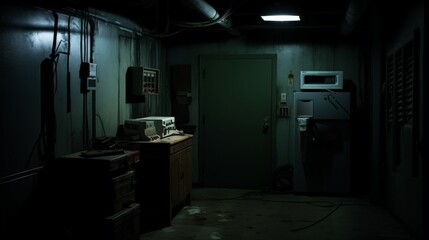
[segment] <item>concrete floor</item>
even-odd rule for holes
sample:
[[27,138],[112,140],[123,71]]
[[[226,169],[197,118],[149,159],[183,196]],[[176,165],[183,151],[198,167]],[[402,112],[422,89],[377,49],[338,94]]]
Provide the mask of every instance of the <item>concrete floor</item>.
[[332,240],[336,239],[397,240],[413,239],[402,226],[386,209],[369,204],[364,198],[311,196],[288,194],[267,194],[251,190],[212,188],[195,188],[192,193],[192,204],[183,208],[174,218],[171,226],[141,234],[139,240],[201,240],[206,239],[241,240],[254,240],[259,239],[263,240],[326,239]]

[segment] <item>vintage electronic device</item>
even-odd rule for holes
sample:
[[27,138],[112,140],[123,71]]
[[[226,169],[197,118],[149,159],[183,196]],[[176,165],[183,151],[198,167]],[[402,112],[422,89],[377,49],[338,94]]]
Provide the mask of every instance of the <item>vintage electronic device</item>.
[[150,117],[141,118],[142,120],[147,121],[153,121],[155,127],[158,134],[161,138],[167,137],[177,132],[175,124],[175,117],[171,116],[148,116]]
[[124,134],[127,136],[137,136],[137,140],[145,140],[149,141],[159,139],[160,137],[157,133],[154,121],[146,120],[143,118],[138,118],[134,119],[131,119],[125,120],[124,125]]
[[301,71],[300,80],[300,88],[304,90],[307,89],[317,89],[321,90],[326,89],[343,89],[343,71]]

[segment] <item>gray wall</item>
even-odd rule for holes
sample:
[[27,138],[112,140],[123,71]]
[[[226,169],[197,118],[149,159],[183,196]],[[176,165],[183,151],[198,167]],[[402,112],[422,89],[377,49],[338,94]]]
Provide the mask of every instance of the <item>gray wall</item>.
[[[382,125],[380,111],[380,92],[384,54],[395,49],[411,37],[414,29],[423,26],[423,0],[407,9],[401,9],[401,18],[394,22],[387,22],[390,31],[387,36],[381,31],[387,25],[380,16],[384,9],[375,7],[372,13],[374,24],[368,34],[372,36],[370,45],[353,41],[321,41],[317,38],[301,41],[289,41],[278,39],[248,41],[244,38],[221,41],[172,45],[165,52],[163,43],[145,36],[136,24],[127,19],[94,10],[95,28],[94,61],[97,65],[98,83],[94,102],[92,93],[88,93],[89,134],[91,138],[91,117],[95,116],[96,136],[114,136],[118,127],[125,119],[134,117],[169,114],[169,84],[168,67],[175,64],[192,64],[192,102],[190,106],[191,124],[198,124],[198,56],[202,54],[277,54],[277,87],[288,92],[288,103],[291,108],[293,90],[298,91],[299,70],[343,70],[345,79],[352,81],[357,87],[357,104],[358,108],[368,100],[364,96],[369,93],[371,104],[371,147],[364,147],[361,151],[371,152],[371,197],[380,199],[416,234],[423,232],[421,211],[422,207],[422,174],[417,178],[409,176],[406,166],[401,166],[395,171],[379,163],[384,155],[379,130]],[[36,152],[31,151],[39,138],[41,121],[40,88],[40,64],[51,52],[54,22],[52,12],[46,9],[27,6],[1,5],[0,14],[1,107],[2,111],[1,124],[2,137],[0,167],[0,196],[9,196],[0,198],[1,227],[5,227],[25,205],[36,189],[41,163]],[[81,19],[74,15],[71,19],[72,27],[70,65],[71,75],[71,113],[66,113],[66,57],[62,54],[58,57],[55,102],[55,110],[57,122],[55,152],[56,156],[83,150],[83,96],[79,90],[80,42]],[[161,69],[161,94],[147,97],[145,104],[125,104],[125,70],[130,65],[148,66]],[[293,120],[279,118],[277,122],[275,166],[285,163],[293,163],[293,134],[295,125]],[[57,43],[68,40],[67,31],[68,13],[59,13],[59,29]],[[194,182],[198,182],[198,127],[194,141]],[[294,87],[288,86],[287,77],[290,70],[295,74]],[[65,52],[67,43],[62,42],[58,49]],[[370,92],[363,92],[365,83],[370,84]],[[383,171],[387,172],[385,179],[379,173]],[[423,72],[423,61],[419,69]],[[92,112],[93,103],[97,111]],[[385,151],[392,152],[392,148]],[[424,38],[421,42],[423,48]]]
[[[56,123],[55,157],[87,149],[84,139],[84,109],[87,108],[89,130],[87,136],[90,145],[92,138],[92,124],[95,120],[95,137],[108,136],[115,136],[118,126],[129,118],[168,114],[169,109],[168,92],[168,84],[164,84],[165,77],[161,74],[161,91],[159,95],[148,96],[145,103],[126,104],[125,99],[125,74],[128,66],[141,66],[158,68],[164,73],[165,59],[165,52],[160,42],[143,34],[141,28],[127,19],[100,11],[90,11],[95,23],[94,50],[94,61],[97,65],[97,90],[87,93],[87,104],[85,104],[80,89],[79,69],[81,60],[80,35],[82,26],[81,17],[77,11],[73,13],[70,19],[71,37],[67,34],[67,23],[71,12],[58,12],[59,26],[57,40],[58,51],[67,52],[67,47],[70,43],[71,103],[71,112],[66,112],[67,86],[66,88],[67,58],[66,54],[60,54],[56,62],[55,94],[54,99]],[[0,215],[2,228],[8,225],[28,203],[38,186],[39,176],[43,165],[37,151],[38,147],[42,146],[38,139],[41,132],[41,77],[40,64],[45,58],[49,58],[53,44],[54,28],[54,16],[51,10],[24,5],[2,5],[0,11],[0,37],[1,107],[1,129],[2,137],[0,165]]]
[[[297,83],[300,70],[343,70],[345,79],[351,80],[357,86],[357,95],[356,104],[358,116],[362,122],[357,123],[354,130],[359,133],[367,131],[369,136],[361,138],[354,142],[355,153],[360,156],[359,160],[365,168],[360,172],[356,172],[360,181],[368,181],[368,188],[363,191],[368,194],[371,201],[386,206],[417,238],[422,239],[424,234],[422,209],[423,181],[422,158],[419,162],[419,173],[417,177],[411,175],[411,168],[410,149],[402,147],[401,163],[394,171],[390,163],[392,154],[396,150],[389,147],[385,148],[384,117],[382,107],[384,103],[382,84],[384,80],[384,67],[386,54],[396,50],[413,37],[413,32],[416,28],[420,28],[421,32],[420,46],[422,51],[424,47],[423,31],[424,13],[424,1],[415,1],[406,6],[398,4],[394,6],[397,11],[386,11],[385,6],[376,2],[369,4],[370,11],[367,29],[363,29],[361,33],[368,36],[368,41],[320,41],[316,38],[302,41],[283,41],[279,38],[262,41],[255,40],[250,42],[243,38],[221,41],[214,40],[203,43],[191,43],[174,45],[167,48],[167,65],[180,64],[192,64],[193,70],[193,99],[198,99],[198,56],[202,54],[239,54],[272,53],[277,54],[277,85],[279,89],[287,91],[289,105],[292,101],[292,93],[299,89]],[[295,124],[292,119],[285,119],[279,118],[277,122],[277,150],[275,162],[277,166],[286,163],[293,163],[293,136]],[[420,74],[420,129],[423,128],[422,116],[423,110],[423,54],[421,54],[419,64]],[[190,106],[191,118],[191,123],[198,124],[198,101],[193,101]],[[295,74],[295,83],[293,87],[288,86],[287,77],[290,70]],[[408,147],[412,139],[404,135],[402,140]],[[198,159],[194,158],[194,165],[198,166]],[[198,167],[194,167],[194,176],[196,176]],[[422,130],[418,139],[422,140]],[[195,136],[198,137],[198,128]],[[401,131],[406,132],[407,128]]]
[[[387,205],[405,224],[416,236],[423,236],[423,222],[422,207],[423,191],[422,182],[423,176],[422,159],[420,154],[418,162],[418,175],[413,175],[412,142],[413,140],[411,135],[412,125],[408,124],[400,128],[400,147],[399,164],[395,167],[393,166],[395,150],[393,146],[387,144],[385,164],[385,185],[384,200]],[[390,17],[392,18],[384,19],[385,23],[395,27],[386,27],[382,37],[385,41],[385,50],[386,54],[391,54],[395,52],[399,49],[406,43],[414,38],[414,30],[420,29],[420,46],[418,74],[419,82],[417,86],[419,93],[420,102],[418,103],[420,108],[419,113],[420,118],[419,121],[420,128],[418,139],[422,142],[423,123],[422,119],[423,113],[423,81],[424,77],[423,72],[425,68],[423,62],[423,50],[425,41],[423,37],[424,21],[424,1],[410,2],[408,9],[400,8],[395,13],[399,13]]]
[[[178,64],[192,64],[192,99],[198,99],[198,86],[199,82],[198,75],[198,57],[203,54],[218,54],[222,55],[233,54],[277,54],[277,82],[278,92],[286,90],[287,94],[287,99],[289,107],[293,112],[293,91],[299,91],[299,78],[301,70],[344,70],[344,79],[351,80],[357,87],[361,82],[360,68],[363,58],[362,50],[357,43],[346,42],[342,43],[335,41],[324,43],[320,43],[317,38],[312,41],[294,42],[283,42],[274,40],[255,42],[256,41],[248,42],[244,37],[235,39],[217,42],[197,43],[171,46],[167,48],[167,66]],[[291,118],[279,118],[277,121],[276,143],[277,159],[274,159],[275,167],[287,163],[293,164],[294,148],[294,137],[295,121]],[[198,124],[198,101],[193,100],[190,106],[190,123],[194,124]],[[194,153],[194,181],[198,182],[198,153]],[[290,70],[294,75],[294,82],[293,86],[288,86],[288,75]],[[198,127],[194,137],[198,138]]]

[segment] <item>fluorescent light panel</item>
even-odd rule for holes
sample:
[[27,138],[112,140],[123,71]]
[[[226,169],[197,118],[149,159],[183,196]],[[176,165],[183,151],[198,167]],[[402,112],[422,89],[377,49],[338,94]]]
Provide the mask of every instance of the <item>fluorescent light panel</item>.
[[263,15],[265,16],[261,16],[264,21],[277,21],[281,22],[286,21],[300,21],[300,17],[297,15]]

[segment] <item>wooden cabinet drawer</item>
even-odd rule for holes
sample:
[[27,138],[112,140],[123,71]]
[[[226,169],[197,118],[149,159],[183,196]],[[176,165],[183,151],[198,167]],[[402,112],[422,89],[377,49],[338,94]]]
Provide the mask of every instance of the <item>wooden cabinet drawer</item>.
[[170,150],[170,154],[173,154],[189,146],[191,146],[192,142],[192,139],[190,138],[188,139],[187,139],[181,142],[171,145]]

